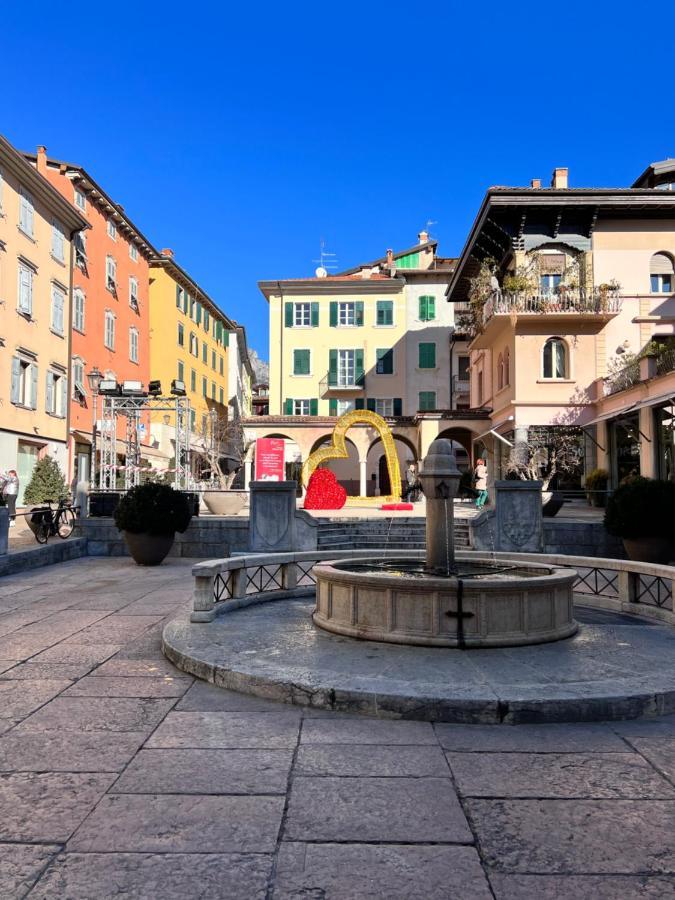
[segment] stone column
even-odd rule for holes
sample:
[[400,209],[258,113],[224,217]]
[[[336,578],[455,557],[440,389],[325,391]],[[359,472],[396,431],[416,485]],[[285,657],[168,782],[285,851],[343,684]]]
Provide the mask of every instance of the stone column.
[[360,476],[360,480],[359,495],[365,497],[367,494],[367,460],[363,459],[359,461]]
[[543,552],[542,481],[496,481],[496,519],[494,539],[495,550],[517,552]]
[[433,441],[424,460],[420,478],[426,499],[426,568],[436,573],[447,575],[456,571],[454,545],[454,498],[457,493],[460,477],[451,441],[443,438]]
[[656,435],[654,427],[654,415],[653,408],[649,407],[644,407],[639,410],[639,427],[640,433],[638,436],[640,443],[640,475],[647,478],[658,478],[655,447],[656,441]]
[[289,552],[295,549],[296,481],[252,481],[250,485],[249,550],[255,552]]

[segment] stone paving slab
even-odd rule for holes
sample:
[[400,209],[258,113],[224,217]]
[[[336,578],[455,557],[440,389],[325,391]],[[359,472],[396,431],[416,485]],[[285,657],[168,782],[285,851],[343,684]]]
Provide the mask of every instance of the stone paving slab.
[[122,698],[126,697],[153,698],[181,697],[191,685],[193,680],[187,677],[177,677],[173,675],[165,675],[152,678],[148,677],[118,676],[91,676],[82,678],[64,692],[64,696],[113,697]]
[[57,697],[25,720],[19,728],[24,731],[103,731],[118,732],[141,731],[148,732],[154,729],[170,709],[176,700],[169,699],[70,697]]
[[284,797],[240,796],[206,796],[202,795],[176,796],[118,794],[105,796],[95,810],[78,830],[68,845],[69,851],[92,852],[174,852],[222,853],[245,852],[269,853],[274,851],[284,806]]
[[107,774],[59,774],[15,773],[0,775],[0,841],[11,841],[64,843],[93,808],[113,782],[116,776]]
[[273,900],[320,900],[366,900],[370,898],[385,898],[389,900],[490,900],[492,896],[475,849],[461,846],[425,846],[283,843],[279,853]]
[[369,776],[392,777],[449,777],[449,770],[441,750],[436,746],[409,746],[391,745],[387,746],[346,744],[342,745],[324,745],[300,744],[294,771],[296,775],[321,776],[365,777]]
[[387,744],[436,745],[436,739],[431,724],[422,722],[402,722],[359,718],[347,720],[315,719],[306,721],[303,728],[302,743],[311,744]]
[[59,851],[60,847],[56,845],[22,844],[12,843],[8,844],[2,843],[0,847],[0,896],[6,900],[20,900],[26,896],[33,885],[50,861]]
[[589,898],[596,900],[672,900],[675,896],[675,879],[667,876],[562,876],[506,875],[499,873],[490,874],[490,881],[496,900],[585,900]]
[[499,728],[479,725],[449,725],[436,723],[434,728],[442,747],[448,750],[467,752],[505,751],[514,752],[558,753],[563,752],[626,752],[626,743],[605,724],[572,724],[522,725]]
[[21,681],[26,680],[59,680],[72,682],[89,673],[93,667],[94,663],[55,663],[30,661],[13,663],[13,667],[2,673],[2,679]]
[[540,874],[562,873],[655,874],[675,874],[675,847],[672,842],[675,831],[675,800],[466,800],[466,808],[474,827],[480,836],[481,852],[486,865],[501,871]]
[[[284,708],[279,702],[262,698],[225,689],[196,679],[194,684],[181,699],[175,707],[176,711],[200,711],[245,712],[250,711],[263,712],[278,712]],[[174,667],[175,672],[181,671]]]
[[195,794],[285,794],[294,752],[290,749],[248,749],[242,750],[166,749],[159,750],[145,749],[138,753],[112,788],[111,793]]
[[265,900],[272,861],[272,856],[261,854],[185,854],[107,853],[73,853],[61,854],[50,867],[31,894],[31,900],[117,900],[186,900]]
[[120,659],[115,657],[110,659],[98,666],[92,674],[96,677],[130,677],[134,678],[143,677],[155,678],[167,675],[174,676],[179,676],[183,674],[171,663],[163,657],[155,659]]
[[28,715],[45,704],[66,689],[72,683],[68,680],[4,680],[0,679],[0,706],[3,716],[21,718]]
[[449,779],[431,778],[320,778],[296,777],[292,782],[284,839],[294,841],[400,842],[413,843],[443,842],[472,843],[472,837],[456,794]]
[[256,713],[174,712],[168,715],[147,742],[147,748],[229,748],[234,749],[257,748],[292,748],[296,746],[301,717],[296,711],[285,712],[273,714]]
[[121,647],[120,643],[78,645],[60,643],[34,656],[31,662],[40,663],[89,663],[94,666],[110,658],[120,651]]
[[0,772],[120,772],[136,754],[148,733],[81,732],[65,731],[32,732],[19,729],[13,731],[0,737]]
[[675,783],[675,737],[628,737],[627,741],[650,763],[659,771],[665,775],[671,782]]
[[459,792],[466,797],[544,798],[587,798],[664,799],[675,798],[675,788],[645,761],[635,754],[626,752],[607,754],[542,754],[488,753],[474,754],[448,753],[447,757]]

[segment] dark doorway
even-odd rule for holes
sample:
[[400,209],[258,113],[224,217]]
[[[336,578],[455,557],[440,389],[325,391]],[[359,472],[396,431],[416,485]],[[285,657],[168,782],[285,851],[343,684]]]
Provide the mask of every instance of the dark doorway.
[[389,495],[391,491],[391,486],[386,456],[382,455],[379,460],[378,469],[378,481],[381,496]]

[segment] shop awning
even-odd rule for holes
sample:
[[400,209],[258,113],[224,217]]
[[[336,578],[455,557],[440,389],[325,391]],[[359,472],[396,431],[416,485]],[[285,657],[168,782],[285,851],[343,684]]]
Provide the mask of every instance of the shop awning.
[[142,445],[140,448],[140,454],[141,458],[164,460],[171,459],[170,455],[156,448]]
[[632,404],[631,406],[623,410],[608,412],[588,422],[579,427],[585,428],[610,419],[625,417],[628,413],[634,412],[638,408],[637,404]]

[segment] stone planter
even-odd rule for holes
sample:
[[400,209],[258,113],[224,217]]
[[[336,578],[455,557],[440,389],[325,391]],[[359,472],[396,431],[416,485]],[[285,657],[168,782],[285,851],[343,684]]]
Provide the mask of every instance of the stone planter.
[[205,491],[203,494],[204,503],[211,514],[225,516],[235,516],[244,508],[247,498],[247,492],[243,491]]
[[668,564],[675,561],[675,540],[663,537],[645,537],[631,539],[623,538],[623,544],[629,559],[637,561],[660,564]]
[[161,564],[171,549],[175,535],[152,535],[144,533],[139,534],[123,531],[124,539],[131,556],[138,565],[153,566]]

